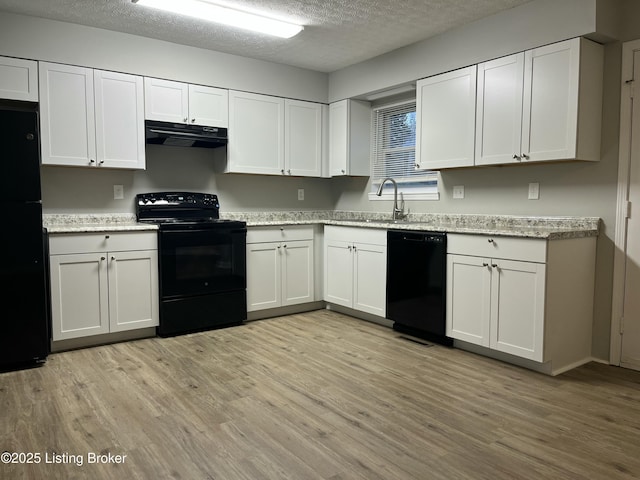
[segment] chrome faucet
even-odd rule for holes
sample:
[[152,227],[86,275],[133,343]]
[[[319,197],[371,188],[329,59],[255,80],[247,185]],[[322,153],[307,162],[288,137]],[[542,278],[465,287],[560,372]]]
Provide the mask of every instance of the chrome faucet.
[[398,208],[397,196],[398,196],[397,184],[395,180],[391,177],[387,177],[381,182],[376,195],[381,197],[382,193],[384,184],[389,181],[393,184],[394,192],[394,199],[392,217],[393,220],[397,220],[402,218],[406,215],[403,214],[403,208]]

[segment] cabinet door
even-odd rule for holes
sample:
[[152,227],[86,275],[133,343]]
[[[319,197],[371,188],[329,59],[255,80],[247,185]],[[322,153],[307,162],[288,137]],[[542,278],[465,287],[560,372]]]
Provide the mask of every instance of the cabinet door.
[[282,175],[284,171],[284,99],[269,96],[233,91],[229,91],[229,142],[227,148],[227,172]]
[[329,135],[330,149],[329,153],[330,167],[330,176],[341,176],[349,174],[348,167],[348,150],[349,128],[349,117],[348,100],[343,100],[331,104],[329,108]]
[[545,279],[546,266],[544,264],[501,260],[491,260],[496,267],[492,269],[492,293],[491,300],[492,304],[490,342],[490,348],[539,362],[543,361],[543,354]]
[[352,245],[346,242],[334,241],[325,239],[325,246],[324,299],[325,301],[349,307],[353,307],[353,262]]
[[97,166],[116,168],[145,169],[145,139],[143,82],[142,77],[105,71],[95,70],[94,75]]
[[110,253],[107,260],[108,264],[109,299],[110,331],[115,332],[157,326],[159,317],[158,270],[157,250],[149,251],[130,251]]
[[39,71],[42,163],[53,165],[86,166],[96,165],[96,159],[93,70],[85,68],[40,62]]
[[321,176],[322,170],[322,108],[321,104],[285,99],[285,173],[289,175],[317,177]]
[[38,93],[37,62],[29,60],[18,59],[5,57],[0,57],[0,98],[15,100],[38,102]]
[[471,256],[448,254],[447,260],[446,319],[446,336],[482,346],[489,347],[490,316],[491,300],[491,275],[490,260]]
[[109,332],[109,318],[107,264],[106,253],[91,253],[90,254],[54,255],[50,256],[52,323],[53,330],[52,337],[55,341],[107,333]]
[[282,261],[282,305],[284,306],[305,303],[314,301],[314,274],[313,241],[296,241],[283,243],[281,251]]
[[434,169],[469,166],[474,165],[475,135],[476,78],[476,65],[417,81],[416,106],[416,149],[417,169]]
[[520,161],[521,154],[522,108],[524,72],[524,52],[514,55],[479,64],[478,69],[478,93],[476,113],[476,142],[475,165],[481,165],[516,163]]
[[386,264],[387,258],[386,251],[386,247],[377,245],[359,244],[355,244],[353,248],[354,264],[353,308],[362,311],[383,317],[385,317],[386,311]]
[[247,244],[247,310],[252,311],[277,307],[281,306],[282,289],[281,257],[280,253],[282,249],[281,244],[273,242],[274,243],[265,243]]
[[162,121],[176,123],[188,123],[188,85],[183,83],[152,78],[144,77],[145,118],[151,120]]
[[525,52],[524,112],[522,149],[523,161],[538,161],[576,158],[576,147],[578,111],[579,71],[579,40],[553,44]]
[[228,128],[228,90],[196,85],[188,85],[189,123],[199,125]]

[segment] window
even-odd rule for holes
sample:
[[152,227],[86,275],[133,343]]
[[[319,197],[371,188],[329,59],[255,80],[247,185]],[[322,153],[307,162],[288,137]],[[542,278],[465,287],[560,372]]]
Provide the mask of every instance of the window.
[[[387,177],[392,177],[397,183],[403,199],[438,199],[437,172],[415,170],[416,117],[416,101],[411,101],[381,106],[373,109],[372,118],[372,190],[369,195],[369,199],[378,199],[376,193],[382,180]],[[384,188],[382,198],[389,198],[393,193],[392,182],[387,182]]]

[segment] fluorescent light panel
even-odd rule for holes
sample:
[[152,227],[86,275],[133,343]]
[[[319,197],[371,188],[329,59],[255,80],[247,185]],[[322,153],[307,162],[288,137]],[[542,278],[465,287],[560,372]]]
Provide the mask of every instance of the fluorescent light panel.
[[302,30],[303,26],[298,25],[250,13],[225,7],[204,1],[198,0],[132,0],[133,3],[177,14],[184,15],[218,23],[284,38],[291,38]]

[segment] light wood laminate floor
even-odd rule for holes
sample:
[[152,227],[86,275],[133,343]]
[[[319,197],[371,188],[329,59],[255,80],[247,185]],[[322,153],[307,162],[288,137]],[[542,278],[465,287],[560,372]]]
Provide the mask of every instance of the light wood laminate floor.
[[[243,326],[165,339],[156,338],[53,354],[42,368],[0,374],[0,451],[40,453],[40,464],[0,464],[0,479],[288,479],[359,480],[448,479],[631,479],[640,477],[640,373],[594,363],[553,378],[458,350],[408,341],[390,329],[326,310],[248,323]],[[126,455],[124,463],[88,464],[90,454]],[[67,463],[44,463],[56,459]]]

